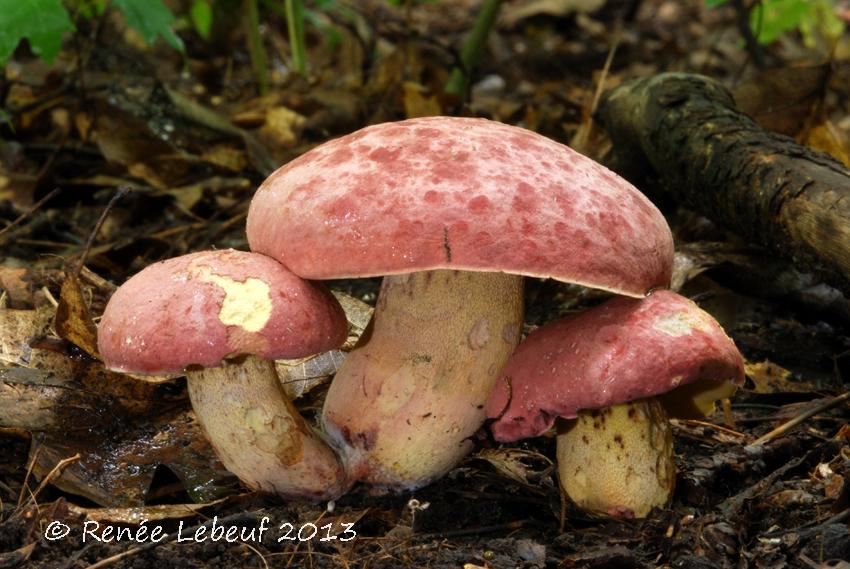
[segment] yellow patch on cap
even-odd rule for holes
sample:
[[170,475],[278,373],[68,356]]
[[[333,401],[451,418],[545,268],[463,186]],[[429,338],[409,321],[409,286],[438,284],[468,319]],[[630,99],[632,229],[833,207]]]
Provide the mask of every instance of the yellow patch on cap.
[[698,312],[678,312],[674,314],[665,315],[657,319],[653,325],[655,329],[674,337],[677,337],[689,334],[694,330],[698,330],[706,332],[710,331],[710,320],[702,314]]
[[202,280],[216,284],[224,290],[225,294],[219,313],[219,319],[224,325],[237,326],[248,332],[257,332],[263,329],[271,316],[273,305],[269,285],[260,279],[248,278],[243,282],[238,281],[222,276],[206,273],[201,276]]

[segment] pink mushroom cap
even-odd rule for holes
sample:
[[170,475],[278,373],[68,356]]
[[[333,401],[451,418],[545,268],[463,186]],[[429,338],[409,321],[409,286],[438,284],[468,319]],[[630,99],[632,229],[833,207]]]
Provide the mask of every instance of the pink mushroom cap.
[[479,118],[428,117],[371,126],[316,147],[277,170],[258,188],[250,207],[246,230],[251,249],[275,258],[303,278],[324,279],[389,275],[436,269],[506,272],[576,283],[640,297],[653,287],[667,287],[672,271],[673,245],[669,227],[659,210],[631,184],[594,161],[561,144],[525,129]]
[[153,264],[132,277],[113,294],[105,310],[98,331],[98,346],[106,366],[117,371],[148,374],[176,373],[191,365],[215,367],[230,355],[250,354],[269,359],[284,359],[300,357],[332,349],[342,344],[347,336],[346,318],[337,301],[323,286],[302,280],[272,259],[259,254],[232,250],[193,253]]
[[505,366],[486,407],[488,417],[496,420],[490,427],[497,441],[508,442],[536,436],[551,428],[556,418],[575,418],[580,410],[592,410],[667,393],[675,388],[699,381],[743,383],[743,360],[733,342],[714,319],[690,300],[670,291],[656,291],[644,299],[615,298],[582,313],[547,324],[533,331],[521,344]]

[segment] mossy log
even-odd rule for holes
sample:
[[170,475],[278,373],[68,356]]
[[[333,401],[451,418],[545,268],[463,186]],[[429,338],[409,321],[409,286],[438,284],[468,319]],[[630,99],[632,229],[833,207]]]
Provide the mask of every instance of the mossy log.
[[846,294],[850,293],[850,170],[830,156],[795,143],[791,138],[766,131],[736,108],[732,95],[720,84],[704,76],[680,73],[665,73],[628,82],[606,93],[597,114],[613,140],[615,156],[613,168],[658,200],[670,199],[699,212],[739,235],[765,247],[780,256],[790,259],[802,269],[816,271]]

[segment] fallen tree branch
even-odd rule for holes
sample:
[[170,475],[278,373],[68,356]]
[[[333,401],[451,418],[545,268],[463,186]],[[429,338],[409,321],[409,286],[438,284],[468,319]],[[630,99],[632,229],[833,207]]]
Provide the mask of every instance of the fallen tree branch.
[[797,144],[790,138],[765,131],[735,107],[731,94],[717,82],[699,75],[679,73],[665,73],[625,83],[605,94],[598,114],[614,143],[615,159],[614,169],[646,191],[661,190],[655,198],[668,197],[703,214],[741,236],[750,239],[807,270],[814,270],[846,293],[850,293],[850,170],[827,155]]

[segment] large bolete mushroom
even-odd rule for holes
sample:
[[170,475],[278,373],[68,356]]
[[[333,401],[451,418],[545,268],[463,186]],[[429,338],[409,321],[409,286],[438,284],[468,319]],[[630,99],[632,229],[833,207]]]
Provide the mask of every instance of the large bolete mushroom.
[[255,253],[227,250],[189,254],[151,265],[128,280],[111,296],[98,329],[98,346],[106,366],[112,370],[140,374],[185,373],[194,411],[222,463],[249,487],[291,498],[320,500],[334,498],[348,488],[345,473],[335,453],[318,433],[314,432],[284,394],[272,360],[296,358],[332,349],[342,344],[348,331],[345,316],[337,301],[324,287],[301,280],[274,260]]
[[576,504],[589,512],[620,517],[644,517],[654,506],[664,506],[671,497],[675,479],[671,432],[666,418],[702,416],[712,409],[716,399],[730,395],[743,380],[743,360],[731,339],[723,331],[717,322],[693,302],[671,291],[656,291],[645,299],[615,298],[587,311],[542,326],[530,333],[507,363],[487,405],[488,416],[495,419],[490,428],[498,441],[508,442],[540,435],[558,422],[557,449],[561,486]]
[[247,229],[251,249],[273,257],[304,279],[330,279],[385,276],[371,327],[343,363],[330,388],[323,412],[323,424],[345,457],[351,477],[396,490],[420,487],[445,473],[473,448],[469,438],[484,421],[484,404],[501,368],[519,341],[522,318],[522,275],[550,278],[640,297],[653,288],[668,285],[674,252],[670,231],[661,213],[631,185],[602,166],[563,145],[524,129],[482,119],[432,117],[375,125],[321,145],[280,168],[259,187],[249,210]]

